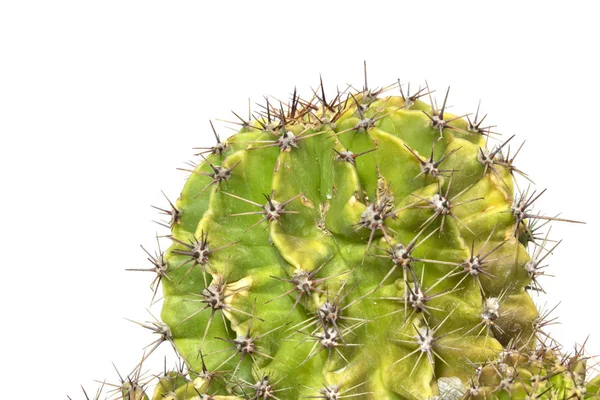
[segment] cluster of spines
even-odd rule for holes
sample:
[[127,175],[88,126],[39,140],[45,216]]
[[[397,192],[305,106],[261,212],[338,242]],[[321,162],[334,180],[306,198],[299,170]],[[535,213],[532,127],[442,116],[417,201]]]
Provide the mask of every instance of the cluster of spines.
[[[298,272],[285,281],[295,286],[271,300],[297,292],[292,312],[304,296],[309,297],[314,293],[327,294],[327,300],[308,321],[287,329],[304,335],[315,343],[305,362],[322,350],[335,351],[345,360],[338,347],[359,345],[345,340],[357,328],[369,322],[364,319],[349,318],[353,323],[339,325],[338,320],[346,308],[376,293],[398,267],[403,270],[404,298],[379,297],[404,303],[404,313],[428,313],[428,301],[453,291],[470,276],[477,280],[480,275],[486,274],[485,265],[504,242],[486,250],[489,237],[477,253],[472,245],[470,257],[462,262],[451,262],[414,257],[411,252],[434,234],[442,234],[445,218],[452,218],[470,231],[452,212],[452,208],[481,199],[474,198],[458,202],[454,201],[470,187],[450,196],[450,187],[454,170],[439,168],[457,149],[435,160],[435,140],[430,157],[423,158],[411,148],[405,145],[419,163],[422,171],[414,178],[424,175],[447,178],[449,182],[444,192],[438,181],[438,192],[430,198],[416,197],[415,202],[396,210],[385,184],[380,186],[371,201],[366,198],[367,207],[354,227],[355,231],[366,229],[369,234],[363,262],[367,256],[391,258],[393,265],[380,283],[373,289],[348,304],[344,304],[344,289],[348,280],[340,277],[351,272],[325,277],[317,277],[319,269]],[[365,132],[374,127],[386,115],[381,109],[367,116],[368,107],[388,88],[373,91],[368,88],[365,73],[365,85],[359,93],[339,92],[331,102],[327,101],[322,83],[311,100],[301,100],[295,91],[289,104],[280,103],[278,108],[273,107],[268,99],[263,109],[246,120],[236,115],[243,129],[261,131],[275,136],[272,140],[251,141],[248,149],[277,148],[282,152],[292,151],[304,140],[326,132],[309,133],[309,128],[296,133],[289,128],[296,124],[308,127],[319,125],[334,126],[350,106],[354,105],[359,121],[350,128],[331,133],[332,139],[350,130]],[[264,376],[255,383],[245,381],[234,374],[244,358],[256,354],[266,358],[273,358],[258,349],[255,342],[278,328],[253,337],[251,329],[255,313],[233,307],[226,299],[250,288],[244,287],[229,290],[226,279],[217,277],[209,284],[206,274],[211,254],[237,242],[214,248],[209,247],[208,232],[203,232],[188,243],[169,235],[179,247],[170,252],[189,258],[173,268],[189,265],[181,280],[185,279],[193,268],[200,265],[206,288],[196,295],[204,307],[184,319],[182,323],[201,311],[210,310],[210,321],[219,311],[227,329],[224,312],[245,314],[249,319],[247,335],[234,339],[220,338],[231,344],[233,353],[217,370],[238,354],[239,360],[228,381],[246,389],[240,396],[255,399],[278,398],[276,394],[281,391]],[[535,221],[563,220],[532,213],[531,207],[541,194],[530,193],[528,189],[517,197],[509,211],[516,222],[513,234],[516,239],[534,246],[531,260],[525,265],[532,284],[526,289],[542,290],[538,278],[544,275],[542,261],[557,247],[547,248],[548,236],[540,242]],[[229,179],[237,164],[229,168],[213,164],[204,158],[212,173],[197,172],[196,167],[188,172],[208,176],[212,180],[196,196],[215,185],[222,194],[257,207],[258,211],[230,215],[262,215],[261,219],[245,230],[253,229],[264,222],[281,224],[281,215],[298,213],[286,209],[287,205],[303,197],[301,193],[286,199],[275,200],[270,194],[265,194],[266,204],[261,204],[227,192],[221,185]],[[449,90],[440,109],[432,99],[429,111],[423,110],[442,139],[445,129],[486,136],[486,141],[493,133],[492,126],[482,127],[483,118],[479,119],[479,106],[472,122],[469,115],[447,118],[446,110]],[[420,226],[420,230],[408,244],[393,243],[387,234],[385,220],[396,217],[405,208],[420,208],[432,210],[433,214]],[[414,262],[446,264],[454,268],[440,279],[460,274],[465,274],[453,289],[431,293],[437,283],[426,288],[412,266]],[[515,366],[491,360],[483,365],[476,365],[473,380],[465,395],[473,397],[488,393],[481,382],[484,370],[492,368],[500,379],[490,393],[511,392],[517,376],[508,376],[499,365],[508,365],[507,370],[516,370]],[[484,147],[479,147],[478,158],[485,168],[484,174],[489,171],[507,186],[506,177],[499,172],[500,167],[527,177],[512,164],[518,151],[512,156],[502,152],[512,137],[489,151]],[[432,362],[435,357],[444,362],[435,351],[436,331],[449,319],[449,315],[437,326],[414,326],[414,334],[395,341],[418,345],[416,350],[406,356],[416,353]],[[503,295],[486,298],[481,287],[485,299],[478,328],[488,336],[490,329],[501,329],[493,322],[500,317]],[[156,276],[152,283],[154,296],[162,278],[169,279],[163,251],[155,255],[147,254],[154,268],[140,270],[155,272]],[[170,329],[156,321],[141,325],[160,335],[152,345],[150,353],[163,341],[172,341]],[[336,161],[356,164],[356,158],[378,150],[379,144],[375,142],[373,148],[359,153],[335,149]],[[181,222],[182,212],[169,200],[169,209],[158,209],[171,220],[164,225],[172,228]],[[428,87],[421,88],[413,95],[405,94],[399,82],[404,107],[411,108],[420,97],[432,95]],[[218,144],[202,150],[198,155],[210,154],[222,157],[230,143],[221,140],[211,123]],[[324,386],[317,398],[343,398],[340,386]],[[389,248],[369,253],[376,231],[381,232]],[[326,280],[341,278],[337,283],[339,290],[330,302]],[[554,387],[549,384],[545,391],[534,390],[526,396],[550,397]],[[540,336],[546,323],[541,318],[533,328],[533,336]],[[572,374],[574,366],[578,363],[561,363],[565,374]],[[469,124],[463,129],[451,123],[466,116]],[[583,390],[574,383],[574,398],[584,398]],[[425,234],[433,221],[441,221],[440,226]],[[526,347],[521,350],[511,349],[512,356],[530,351]],[[546,350],[556,357],[559,353],[555,346]],[[203,345],[210,327],[210,322],[204,330]],[[198,395],[203,399],[209,394]]]

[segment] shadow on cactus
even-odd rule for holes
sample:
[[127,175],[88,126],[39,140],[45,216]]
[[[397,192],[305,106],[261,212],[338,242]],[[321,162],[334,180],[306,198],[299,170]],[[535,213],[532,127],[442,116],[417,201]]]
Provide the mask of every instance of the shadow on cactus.
[[[373,91],[367,86],[366,75],[362,91],[350,87],[327,98],[322,82],[307,99],[294,94],[287,102],[268,100],[245,119],[235,114],[238,132],[224,141],[212,127],[218,143],[200,150],[201,163],[186,169],[190,174],[177,202],[158,209],[169,218],[171,247],[149,254],[153,294],[162,286],[162,319],[139,324],[159,335],[146,350],[143,361],[163,342],[171,342],[183,364],[158,376],[152,399],[347,399],[583,399],[599,397],[599,381],[588,377],[591,364],[581,346],[568,355],[546,332],[553,319],[549,312],[538,311],[530,294],[543,290],[539,278],[545,275],[545,260],[559,245],[548,234],[551,221],[574,222],[535,212],[536,200],[544,193],[532,189],[530,180],[514,163],[520,147],[511,154],[512,137],[504,140],[479,112],[458,116],[447,113],[449,89],[438,105],[427,85],[412,94],[409,87],[399,83]],[[148,399],[142,364],[114,387],[117,398]]]

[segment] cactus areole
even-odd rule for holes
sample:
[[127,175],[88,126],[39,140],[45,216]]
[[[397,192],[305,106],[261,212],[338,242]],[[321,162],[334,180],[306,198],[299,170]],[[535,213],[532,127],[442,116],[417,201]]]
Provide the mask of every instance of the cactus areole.
[[[169,340],[186,366],[162,375],[152,399],[345,399],[579,399],[595,397],[599,384],[586,376],[586,361],[581,350],[566,354],[548,336],[549,313],[538,312],[531,295],[539,291],[546,258],[557,246],[545,233],[554,219],[534,210],[539,195],[516,166],[509,147],[513,137],[503,139],[478,112],[461,116],[448,113],[448,90],[437,104],[428,86],[412,94],[399,83],[374,91],[365,84],[362,90],[349,89],[326,98],[322,83],[309,99],[294,95],[285,102],[269,100],[246,119],[236,115],[239,131],[225,140],[213,130],[218,143],[199,150],[200,162],[193,167],[177,201],[160,211],[169,216],[171,247],[148,256],[156,276],[152,287],[163,286],[162,321],[144,325],[160,335],[153,348]],[[130,381],[122,389],[125,398],[149,398]]]

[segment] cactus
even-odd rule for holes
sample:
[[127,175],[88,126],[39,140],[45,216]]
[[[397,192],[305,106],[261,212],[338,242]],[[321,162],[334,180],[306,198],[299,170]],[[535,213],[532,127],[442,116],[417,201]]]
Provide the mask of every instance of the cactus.
[[[597,378],[590,380],[582,347],[567,355],[545,330],[553,320],[549,312],[538,312],[531,294],[543,290],[538,279],[546,274],[544,260],[559,245],[543,232],[551,221],[577,222],[534,212],[536,200],[544,193],[530,189],[529,177],[514,165],[519,149],[511,154],[512,136],[503,141],[481,114],[453,115],[447,112],[449,89],[439,106],[427,86],[414,92],[399,83],[376,90],[368,88],[366,76],[362,90],[347,89],[328,99],[322,83],[309,99],[301,99],[295,92],[287,103],[268,101],[246,119],[236,115],[239,131],[224,141],[213,128],[216,145],[198,149],[201,162],[186,170],[190,174],[178,200],[159,210],[169,218],[171,247],[149,255],[154,300],[160,285],[164,297],[160,321],[139,323],[159,337],[145,352],[142,362],[164,341],[172,344],[184,365],[160,375],[152,399],[297,399],[301,398],[446,399],[573,399],[596,398],[600,385]],[[147,399],[141,365],[115,388],[124,399]]]

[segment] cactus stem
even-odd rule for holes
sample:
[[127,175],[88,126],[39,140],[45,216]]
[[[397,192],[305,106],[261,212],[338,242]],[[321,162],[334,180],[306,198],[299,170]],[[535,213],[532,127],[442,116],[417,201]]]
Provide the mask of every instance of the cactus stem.
[[[363,90],[347,85],[326,97],[322,76],[310,97],[303,99],[295,87],[284,100],[272,96],[227,120],[227,129],[239,130],[232,138],[221,137],[210,120],[216,144],[198,149],[198,163],[182,164],[189,176],[180,198],[159,209],[159,224],[172,230],[170,250],[144,251],[151,264],[131,270],[152,272],[152,303],[162,283],[165,300],[161,316],[170,326],[158,321],[134,322],[155,334],[136,368],[107,394],[130,400],[147,400],[148,373],[142,377],[142,364],[165,340],[176,346],[182,366],[152,377],[158,380],[152,399],[221,399],[276,400],[304,396],[328,400],[356,397],[456,400],[462,398],[582,399],[599,390],[600,379],[585,380],[590,366],[582,346],[567,354],[546,332],[556,321],[552,312],[536,308],[532,291],[543,292],[541,285],[549,257],[561,242],[549,239],[551,220],[578,222],[539,214],[535,203],[542,193],[519,187],[521,177],[534,182],[514,164],[525,143],[516,144],[513,136],[488,144],[497,133],[478,102],[475,113],[454,117],[449,99],[450,88],[437,99],[427,83],[413,94],[408,83],[369,88],[365,62]],[[302,383],[314,385],[318,389],[302,390]],[[398,86],[400,93],[379,95]]]

